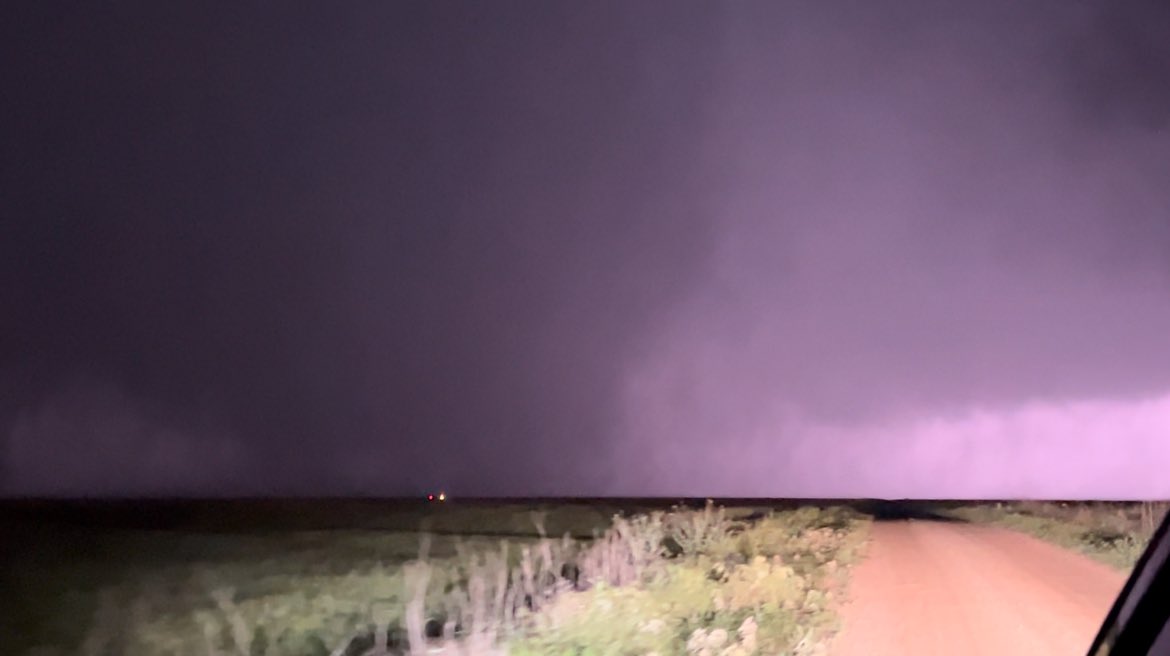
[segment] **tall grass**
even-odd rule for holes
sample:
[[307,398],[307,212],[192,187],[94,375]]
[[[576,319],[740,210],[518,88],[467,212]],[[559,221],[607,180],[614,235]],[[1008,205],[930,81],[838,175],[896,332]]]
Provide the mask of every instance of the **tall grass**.
[[1168,501],[1120,502],[1059,502],[1026,500],[1026,501],[979,504],[952,510],[953,514],[968,520],[991,523],[1027,533],[1061,546],[1075,550],[1124,572],[1132,570],[1170,506]]
[[175,656],[196,653],[212,656],[269,656],[292,654],[327,656],[379,656],[433,653],[460,655],[575,653],[617,654],[682,653],[697,645],[714,653],[807,653],[833,630],[832,598],[864,534],[864,521],[851,511],[810,509],[736,517],[709,502],[702,510],[676,508],[633,515],[615,514],[610,525],[587,540],[548,536],[542,513],[528,517],[538,536],[536,540],[457,543],[453,557],[434,558],[431,537],[423,534],[416,557],[398,565],[347,574],[345,589],[365,592],[365,602],[332,596],[326,589],[293,597],[249,596],[203,571],[196,577],[205,591],[205,602],[186,609],[166,604],[166,590],[143,591],[129,598],[106,594],[85,641],[84,656]]

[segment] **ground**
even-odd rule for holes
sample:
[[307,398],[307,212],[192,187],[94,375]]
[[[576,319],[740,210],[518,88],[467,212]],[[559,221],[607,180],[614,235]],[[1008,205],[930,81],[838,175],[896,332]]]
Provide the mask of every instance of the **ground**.
[[[6,653],[42,656],[100,652],[99,644],[117,644],[120,656],[168,656],[207,652],[209,639],[226,655],[327,655],[348,642],[355,656],[373,644],[373,627],[406,627],[412,599],[426,618],[443,617],[466,605],[472,579],[515,592],[525,579],[538,587],[539,617],[526,619],[523,595],[492,604],[514,656],[558,653],[639,656],[649,653],[826,654],[1084,654],[1165,506],[1141,504],[1002,502],[747,501],[725,504],[727,513],[694,499],[679,507],[666,500],[566,500],[427,503],[422,495],[410,500],[71,503],[25,502],[0,505],[0,623]],[[621,581],[539,601],[559,585],[562,559],[572,555],[583,578]],[[430,586],[415,594],[407,565],[423,557]],[[526,562],[536,566],[535,577],[521,577]],[[537,632],[513,631],[536,620]],[[237,640],[237,619],[249,635]]]
[[995,527],[961,522],[900,520],[875,522],[865,558],[854,569],[842,615],[843,628],[834,641],[831,653],[837,656],[882,656],[888,654],[997,654],[1085,654],[1110,607],[1124,584],[1125,576],[1116,569],[1081,555],[1023,534]]

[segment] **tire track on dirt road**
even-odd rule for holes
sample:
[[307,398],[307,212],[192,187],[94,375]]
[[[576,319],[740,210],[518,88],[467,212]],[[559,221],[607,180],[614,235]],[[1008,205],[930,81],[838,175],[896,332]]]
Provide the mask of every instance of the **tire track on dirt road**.
[[842,627],[829,652],[835,656],[934,655],[1084,655],[1124,583],[1125,575],[1083,556],[1018,533],[989,526],[937,521],[877,521],[873,526],[865,559],[854,568],[841,613]]

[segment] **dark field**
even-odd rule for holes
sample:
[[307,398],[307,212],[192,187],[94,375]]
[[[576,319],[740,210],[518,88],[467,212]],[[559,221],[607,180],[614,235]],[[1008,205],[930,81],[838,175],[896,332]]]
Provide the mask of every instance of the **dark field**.
[[[570,561],[614,527],[615,515],[630,518],[658,516],[665,529],[648,522],[637,529],[660,540],[674,529],[682,539],[706,531],[707,542],[685,549],[699,563],[718,557],[733,565],[750,563],[755,556],[784,557],[812,590],[827,581],[820,567],[830,561],[849,563],[869,521],[913,519],[991,522],[1030,532],[1126,567],[1139,553],[1158,507],[1129,503],[719,499],[727,515],[716,518],[701,499],[666,499],[456,499],[441,503],[420,499],[68,501],[11,500],[0,503],[0,531],[2,535],[0,629],[6,654],[110,653],[141,654],[229,653],[234,654],[359,654],[362,644],[341,652],[350,636],[363,634],[369,626],[403,627],[410,583],[403,567],[408,562],[429,562],[433,589],[422,603],[428,617],[451,617],[451,592],[467,582],[469,554],[504,553],[505,570],[518,571],[524,545],[537,549],[545,535],[558,549],[558,563]],[[830,627],[826,602],[793,609],[776,630],[777,642],[805,626]],[[251,636],[245,649],[232,635],[235,617],[244,618]],[[703,627],[742,622],[741,612],[722,619],[710,610],[697,614],[710,620]],[[552,647],[528,640],[531,654]],[[639,533],[626,528],[622,539],[637,541]],[[823,546],[812,538],[825,531],[830,538]],[[802,588],[800,604],[812,597]],[[527,653],[523,642],[513,653]],[[660,594],[686,595],[681,589]],[[576,634],[563,640],[588,640]]]

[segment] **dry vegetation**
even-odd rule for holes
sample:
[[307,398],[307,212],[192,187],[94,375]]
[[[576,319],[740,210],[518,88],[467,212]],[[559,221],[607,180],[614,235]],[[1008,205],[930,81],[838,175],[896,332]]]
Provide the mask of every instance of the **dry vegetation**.
[[[722,509],[708,503],[706,508],[614,514],[606,527],[594,526],[587,537],[564,530],[555,538],[549,526],[566,524],[553,514],[510,508],[506,526],[528,521],[532,537],[466,538],[448,533],[450,525],[414,541],[411,555],[402,556],[403,536],[369,535],[344,547],[380,555],[375,563],[341,572],[327,553],[324,535],[316,555],[334,567],[310,567],[306,552],[293,548],[294,563],[268,552],[262,560],[207,562],[154,568],[102,589],[79,646],[43,645],[29,653],[140,656],[204,654],[211,656],[424,654],[683,654],[726,655],[819,653],[836,627],[833,605],[866,534],[867,519],[848,508],[787,510]],[[391,540],[392,546],[379,548],[377,540]],[[469,510],[464,523],[476,524]]]
[[1017,501],[974,504],[952,509],[949,513],[966,520],[991,523],[1027,533],[1067,548],[1078,551],[1125,572],[1131,571],[1170,506],[1170,502],[1069,502]]

